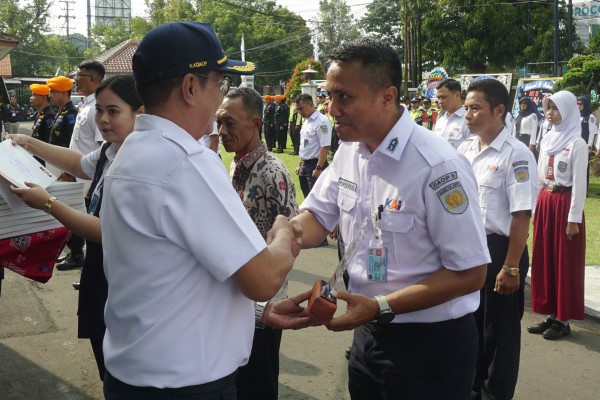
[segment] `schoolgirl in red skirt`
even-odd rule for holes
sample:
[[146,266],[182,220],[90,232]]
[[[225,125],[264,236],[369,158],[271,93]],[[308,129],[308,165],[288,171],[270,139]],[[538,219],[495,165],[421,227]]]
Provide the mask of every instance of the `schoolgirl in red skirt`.
[[545,339],[554,340],[570,334],[569,320],[580,320],[584,319],[585,225],[583,212],[586,196],[586,176],[588,157],[587,143],[581,138],[580,114],[576,102],[576,97],[570,92],[562,91],[544,99],[542,103],[546,117],[553,127],[544,137],[541,143],[538,165],[538,177],[541,189],[537,201],[534,218],[533,251],[531,277],[532,308],[534,312],[548,315],[547,320],[528,327],[529,333],[542,334]]

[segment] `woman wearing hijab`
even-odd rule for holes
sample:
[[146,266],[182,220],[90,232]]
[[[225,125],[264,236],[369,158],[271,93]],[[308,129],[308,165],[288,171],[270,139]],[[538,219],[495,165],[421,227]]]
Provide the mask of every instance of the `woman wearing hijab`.
[[552,125],[552,129],[542,138],[538,167],[538,178],[542,189],[539,194],[534,217],[533,250],[531,287],[533,312],[549,315],[546,320],[527,328],[529,332],[535,334],[542,334],[545,339],[554,340],[570,334],[569,319],[584,320],[585,221],[583,212],[586,195],[586,168],[588,160],[587,144],[581,137],[581,124],[575,96],[571,92],[561,91],[543,100],[543,106],[546,117]]
[[537,107],[529,97],[524,97],[519,100],[520,109],[519,114],[514,123],[514,136],[527,146],[533,151],[535,148],[539,123],[542,117],[537,108]]

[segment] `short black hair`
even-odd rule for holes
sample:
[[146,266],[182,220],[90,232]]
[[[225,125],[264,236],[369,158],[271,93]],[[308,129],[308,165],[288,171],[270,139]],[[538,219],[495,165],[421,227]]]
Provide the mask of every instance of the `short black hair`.
[[508,110],[509,100],[509,95],[507,89],[501,82],[496,79],[484,79],[475,81],[470,84],[467,90],[468,93],[475,91],[483,94],[484,98],[490,105],[490,110],[492,110],[501,104],[505,106],[505,111],[502,117],[504,118]]
[[99,62],[95,60],[91,61],[89,61],[83,62],[77,66],[80,69],[84,69],[90,71],[96,72],[99,78],[99,82],[103,80],[105,76],[105,69],[103,65]]
[[183,76],[178,76],[176,77],[165,78],[150,82],[144,82],[136,81],[135,84],[136,90],[144,105],[149,111],[151,108],[163,105],[167,100],[173,90],[181,84]]
[[308,94],[304,93],[303,93],[301,94],[300,94],[296,97],[295,102],[296,104],[303,103],[307,103],[309,102],[314,105],[314,102],[312,96]]
[[402,64],[398,55],[393,48],[382,41],[373,38],[365,37],[344,43],[330,52],[328,58],[333,62],[345,62],[360,61],[362,65],[362,72],[365,80],[377,90],[382,89],[390,85],[394,86],[397,90],[397,94],[396,104],[399,105],[402,81]]
[[136,90],[134,81],[132,77],[127,75],[117,75],[109,78],[101,83],[96,90],[95,94],[97,98],[99,94],[106,89],[109,89],[130,106],[133,111],[137,110],[142,106],[142,102]]
[[225,95],[224,100],[228,99],[233,100],[239,98],[242,100],[242,103],[247,114],[251,116],[257,116],[262,119],[263,103],[262,98],[258,92],[255,89],[246,87],[241,87],[237,88],[233,88]]
[[437,88],[438,89],[444,88],[445,87],[448,91],[453,92],[462,92],[462,90],[460,82],[456,80],[451,78],[447,78],[438,83]]

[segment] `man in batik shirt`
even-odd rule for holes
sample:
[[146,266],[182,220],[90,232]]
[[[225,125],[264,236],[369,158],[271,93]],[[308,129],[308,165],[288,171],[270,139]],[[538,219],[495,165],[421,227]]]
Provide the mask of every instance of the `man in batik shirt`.
[[[291,176],[281,161],[275,156],[268,152],[267,145],[260,140],[259,131],[262,124],[262,100],[258,92],[250,88],[240,88],[229,91],[216,115],[219,133],[226,151],[236,153],[230,169],[232,183],[254,223],[265,238],[272,226],[277,215],[283,215],[290,218],[298,214],[298,206],[295,199],[296,193]],[[256,303],[255,309],[256,323],[251,355],[248,364],[239,369],[236,384],[239,400],[255,399],[276,400],[278,396],[279,350],[282,334],[281,330],[262,325],[262,314],[266,303]],[[287,297],[287,280],[273,299],[277,300]]]

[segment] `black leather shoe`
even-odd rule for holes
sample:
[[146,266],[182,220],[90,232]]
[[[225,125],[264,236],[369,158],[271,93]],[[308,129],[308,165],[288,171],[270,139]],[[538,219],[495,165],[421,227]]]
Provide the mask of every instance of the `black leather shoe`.
[[73,282],[72,285],[75,290],[80,290],[80,282]]
[[300,154],[296,151],[289,153],[289,155],[296,155],[296,156]]
[[351,351],[351,346],[350,346],[346,348],[345,353],[345,357],[348,361],[350,359]]
[[559,321],[555,321],[550,328],[546,330],[543,334],[544,339],[551,340],[556,340],[566,336],[570,335],[570,328],[569,324],[563,324]]
[[83,266],[84,259],[83,255],[74,256],[70,254],[63,262],[56,265],[56,269],[62,271],[75,269],[80,268]]
[[527,327],[527,331],[532,334],[542,334],[552,326],[555,321],[550,318],[547,318],[546,320],[537,324]]
[[272,152],[275,153],[282,153],[285,152],[281,149],[276,149]]
[[69,253],[64,256],[60,256],[56,259],[56,263],[61,263],[65,261],[66,259],[70,257],[70,253]]

